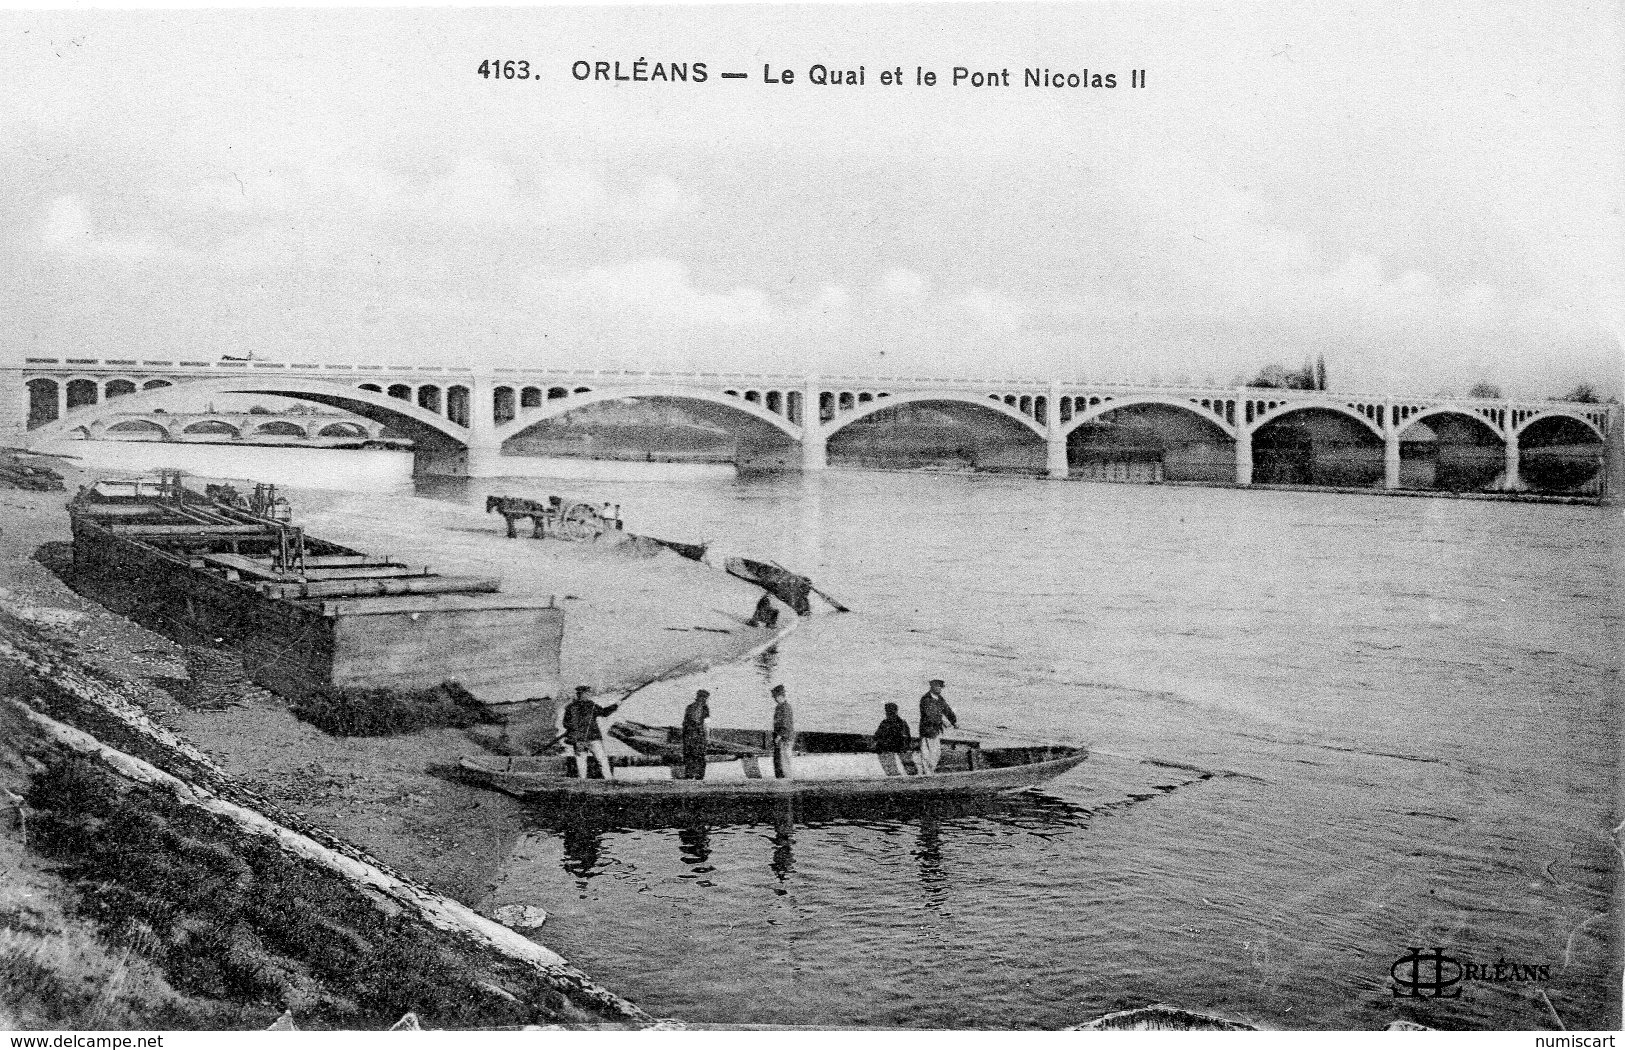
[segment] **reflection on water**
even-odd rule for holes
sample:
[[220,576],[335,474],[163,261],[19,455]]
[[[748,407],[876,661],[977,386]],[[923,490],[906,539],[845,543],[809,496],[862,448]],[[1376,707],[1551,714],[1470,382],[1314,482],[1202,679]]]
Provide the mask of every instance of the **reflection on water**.
[[611,857],[628,848],[643,853],[666,841],[682,868],[678,876],[705,888],[714,885],[704,877],[717,871],[713,857],[719,834],[727,846],[765,838],[771,847],[765,864],[778,884],[772,891],[783,896],[796,872],[796,836],[828,829],[861,830],[887,840],[910,839],[926,907],[940,907],[948,877],[943,866],[943,839],[958,834],[974,837],[1025,835],[1087,827],[1089,812],[1055,797],[1026,793],[1012,796],[961,800],[924,800],[897,802],[820,801],[810,805],[789,799],[755,803],[728,803],[682,807],[605,808],[601,811],[575,811],[550,817],[544,810],[533,817],[533,825],[558,837],[561,870],[582,883],[614,868]]
[[[794,821],[781,816],[774,824],[773,847],[771,867],[774,874],[781,884],[787,882],[794,873]],[[788,892],[782,885],[774,888],[776,894],[782,895]]]
[[[691,867],[691,873],[682,877],[693,878],[707,874],[714,870],[705,863],[710,857],[710,829],[704,824],[689,824],[677,828],[677,838],[681,845],[680,855],[683,863]],[[702,880],[701,885],[710,885]]]
[[[996,837],[1011,833],[1039,836],[1088,827],[1089,810],[1053,796],[1028,792],[1004,796],[952,799],[843,800],[836,799],[693,802],[590,806],[562,811],[539,809],[530,814],[532,826],[558,838],[561,870],[583,883],[612,869],[617,846],[637,842],[639,850],[667,840],[684,870],[677,876],[710,887],[704,876],[713,873],[714,834],[723,833],[729,842],[765,837],[771,846],[766,865],[779,885],[773,891],[782,896],[796,871],[796,834],[831,828],[861,828],[888,839],[912,837],[920,884],[931,907],[941,906],[946,876],[943,867],[942,840],[956,833]],[[638,833],[655,833],[653,837],[637,838]]]
[[920,882],[930,908],[940,908],[946,899],[945,892],[946,876],[942,867],[941,836],[942,832],[939,821],[933,816],[922,816],[919,823],[914,856],[918,865]]
[[564,870],[578,880],[587,880],[600,873],[604,839],[604,831],[586,824],[566,824],[561,829],[564,851]]

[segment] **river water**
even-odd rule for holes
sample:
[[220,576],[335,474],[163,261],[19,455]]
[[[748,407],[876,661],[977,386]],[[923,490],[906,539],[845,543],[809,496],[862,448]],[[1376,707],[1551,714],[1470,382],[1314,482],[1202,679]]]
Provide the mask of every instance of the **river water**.
[[[1044,481],[990,476],[831,471],[821,476],[742,479],[713,468],[531,462],[526,469],[575,476],[418,482],[417,495],[482,508],[484,495],[570,493],[621,504],[633,531],[760,552],[812,577],[856,612],[817,615],[770,657],[709,673],[714,725],[766,726],[770,680],[787,684],[803,728],[872,729],[889,699],[911,720],[926,679],[941,676],[962,723],[985,736],[1090,743],[1095,756],[1042,792],[994,804],[848,812],[777,808],[689,817],[573,822],[537,809],[498,873],[493,903],[538,903],[549,911],[545,942],[653,1012],[701,1024],[1057,1028],[1117,1009],[1164,1001],[1278,1027],[1378,1028],[1401,1016],[1441,1028],[1525,1028],[1618,1026],[1620,971],[1614,913],[1621,644],[1619,511],[1604,508]],[[179,466],[309,485],[324,475],[378,493],[413,491],[404,456],[256,449],[226,463]],[[1413,946],[1469,963],[1548,967],[1536,980],[1463,980],[1454,999],[1396,997],[1390,967]],[[632,717],[675,722],[694,681],[649,688]],[[395,527],[420,512],[402,500]]]

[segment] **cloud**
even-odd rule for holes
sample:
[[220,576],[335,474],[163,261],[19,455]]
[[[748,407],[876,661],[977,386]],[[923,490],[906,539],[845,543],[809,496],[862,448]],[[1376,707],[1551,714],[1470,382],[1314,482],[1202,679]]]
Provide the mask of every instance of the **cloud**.
[[587,313],[614,316],[630,311],[647,318],[685,326],[714,326],[729,328],[768,324],[776,315],[761,289],[741,286],[725,293],[707,292],[694,285],[687,266],[666,258],[649,258],[613,265],[544,276],[536,281],[537,291],[547,308],[569,314]]
[[913,270],[902,268],[892,268],[883,273],[876,284],[876,289],[881,295],[895,299],[908,300],[918,299],[925,295],[930,283],[926,277]]
[[71,256],[118,261],[137,261],[157,254],[160,248],[139,242],[105,237],[98,233],[96,223],[85,206],[74,196],[61,196],[53,199],[47,206],[41,229],[41,242],[47,250]]
[[956,300],[953,305],[958,311],[985,329],[1014,329],[1020,327],[1031,312],[1029,308],[1000,293],[977,288]]

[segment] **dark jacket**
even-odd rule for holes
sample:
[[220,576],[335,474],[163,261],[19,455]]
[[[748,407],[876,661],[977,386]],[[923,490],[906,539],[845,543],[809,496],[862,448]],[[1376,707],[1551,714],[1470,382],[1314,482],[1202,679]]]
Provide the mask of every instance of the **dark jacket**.
[[685,750],[696,746],[703,751],[706,743],[706,721],[709,716],[708,702],[703,699],[697,699],[686,706],[682,728],[682,742]]
[[875,736],[876,751],[880,753],[901,753],[909,751],[911,746],[911,738],[909,726],[900,716],[887,715],[876,731]]
[[795,735],[793,709],[788,700],[780,700],[775,706],[772,737],[775,743],[784,742],[794,743]]
[[582,698],[571,702],[565,710],[563,720],[567,740],[571,743],[583,743],[603,738],[597,719],[612,714],[618,709],[619,705],[599,706],[589,699]]
[[919,731],[921,737],[937,737],[942,735],[945,721],[957,728],[957,717],[945,699],[927,692],[920,699],[920,708]]

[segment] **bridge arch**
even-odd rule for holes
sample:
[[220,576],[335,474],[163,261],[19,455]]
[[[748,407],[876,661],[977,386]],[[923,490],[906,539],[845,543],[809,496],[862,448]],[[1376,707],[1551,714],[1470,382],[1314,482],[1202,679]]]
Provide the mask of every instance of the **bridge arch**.
[[252,436],[296,437],[303,439],[309,436],[306,428],[287,420],[274,420],[256,425],[252,431]]
[[1080,415],[1075,407],[1071,419],[1061,427],[1063,434],[1069,435],[1080,427],[1089,424],[1114,411],[1145,405],[1159,405],[1184,411],[1210,425],[1232,440],[1236,437],[1235,427],[1213,413],[1188,400],[1168,395],[1147,394],[1113,398],[1091,406]]
[[65,386],[65,403],[70,415],[74,409],[96,405],[104,400],[101,396],[101,385],[95,378],[84,376],[68,377]]
[[147,440],[171,441],[174,437],[172,429],[156,421],[147,419],[131,419],[120,421],[94,424],[88,430],[89,437],[98,438],[107,433],[126,435],[144,435]]
[[627,399],[660,399],[704,402],[729,408],[768,424],[791,439],[800,441],[803,429],[784,417],[769,412],[759,404],[709,390],[655,386],[651,385],[599,390],[588,390],[550,399],[533,407],[523,407],[516,418],[497,427],[495,435],[497,441],[504,442],[539,424],[591,405]]
[[1399,434],[1403,438],[1404,433],[1417,423],[1424,423],[1428,418],[1446,417],[1466,419],[1475,423],[1499,441],[1504,442],[1505,436],[1490,419],[1476,412],[1458,407],[1446,405],[1428,408],[1407,417],[1399,426]]
[[1246,428],[1251,432],[1256,432],[1263,427],[1295,413],[1319,410],[1341,415],[1358,423],[1368,431],[1379,441],[1385,440],[1383,430],[1375,421],[1351,409],[1346,405],[1330,401],[1324,402],[1287,402],[1256,416]]
[[180,432],[181,436],[196,435],[223,434],[229,432],[234,439],[240,439],[243,435],[243,428],[227,419],[214,417],[197,420],[184,426]]
[[1523,418],[1515,424],[1513,431],[1514,435],[1520,436],[1534,424],[1556,417],[1570,419],[1586,427],[1596,438],[1599,442],[1606,441],[1606,436],[1602,428],[1583,412],[1561,407],[1543,409]]
[[162,407],[165,400],[179,393],[254,394],[285,397],[339,408],[383,424],[405,422],[460,449],[468,446],[469,430],[407,401],[377,391],[347,384],[297,376],[248,374],[192,381],[144,390],[95,404],[74,408],[58,419],[40,425],[28,431],[29,440],[68,435],[79,429],[89,431],[91,425],[111,415],[147,411]]
[[348,439],[369,437],[368,432],[361,424],[350,421],[338,421],[327,424],[320,429],[315,436],[319,438],[343,438]]
[[825,439],[831,438],[848,426],[882,411],[909,404],[951,402],[983,409],[1016,421],[1041,440],[1046,438],[1045,427],[1031,417],[1021,414],[1018,408],[987,396],[966,392],[946,392],[920,391],[894,394],[855,404],[851,409],[837,410],[837,415],[826,424]]

